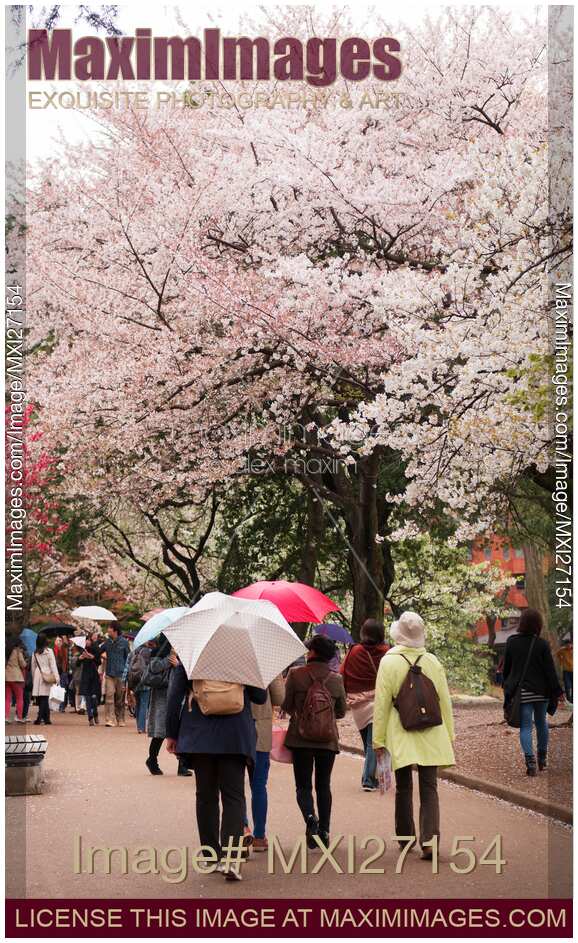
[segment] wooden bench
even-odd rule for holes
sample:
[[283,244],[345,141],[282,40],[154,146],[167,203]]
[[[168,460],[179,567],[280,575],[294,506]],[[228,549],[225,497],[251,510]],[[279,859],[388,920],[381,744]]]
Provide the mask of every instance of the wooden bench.
[[15,796],[41,794],[43,782],[42,766],[48,745],[45,736],[38,734],[5,736],[5,763],[6,767],[5,790],[7,796]]

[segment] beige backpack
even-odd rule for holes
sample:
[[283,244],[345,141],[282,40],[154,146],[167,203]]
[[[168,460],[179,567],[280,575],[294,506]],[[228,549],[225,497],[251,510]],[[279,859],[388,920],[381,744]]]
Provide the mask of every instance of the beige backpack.
[[212,680],[192,680],[192,697],[197,701],[199,708],[204,715],[231,715],[240,713],[244,707],[244,686],[238,683]]

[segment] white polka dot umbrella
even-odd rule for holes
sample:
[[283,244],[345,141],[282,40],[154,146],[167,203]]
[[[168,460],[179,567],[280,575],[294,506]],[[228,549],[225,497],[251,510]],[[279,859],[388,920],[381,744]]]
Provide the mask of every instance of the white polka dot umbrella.
[[267,600],[250,600],[215,592],[207,594],[185,615],[164,630],[186,671],[189,678],[237,682],[263,688],[267,687],[274,678],[306,651],[305,647],[276,606]]

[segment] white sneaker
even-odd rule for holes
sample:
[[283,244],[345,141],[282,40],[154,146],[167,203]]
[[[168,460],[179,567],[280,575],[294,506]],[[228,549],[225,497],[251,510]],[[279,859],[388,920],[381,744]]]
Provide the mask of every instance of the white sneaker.
[[224,877],[226,881],[234,882],[235,881],[239,882],[243,880],[241,873],[239,868],[223,866],[223,871]]
[[21,724],[26,724],[28,720],[24,719],[17,718],[16,717],[15,722]]

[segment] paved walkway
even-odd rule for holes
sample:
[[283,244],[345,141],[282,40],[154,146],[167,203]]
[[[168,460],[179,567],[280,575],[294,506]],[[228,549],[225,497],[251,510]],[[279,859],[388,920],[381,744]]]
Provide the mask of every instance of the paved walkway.
[[[393,795],[365,794],[360,788],[361,759],[343,753],[337,759],[333,782],[334,805],[331,837],[342,833],[359,839],[373,834],[385,838],[387,851],[369,867],[385,868],[385,874],[338,874],[327,861],[318,874],[284,873],[267,874],[267,855],[253,855],[243,871],[243,883],[228,884],[218,875],[199,875],[191,871],[183,882],[167,883],[160,874],[134,873],[137,848],[199,847],[194,811],[194,779],[176,777],[176,761],[163,750],[159,759],[166,775],[152,778],[144,767],[149,740],[136,734],[132,720],[126,728],[88,727],[85,716],[57,715],[53,726],[41,729],[47,737],[46,786],[43,796],[7,799],[7,854],[8,896],[42,898],[210,898],[214,897],[299,898],[350,897],[363,898],[428,897],[451,898],[524,898],[569,897],[571,893],[571,830],[549,819],[453,785],[440,784],[442,834],[438,875],[415,851],[407,856],[402,874],[394,874],[399,851],[391,839],[393,832]],[[277,835],[286,855],[304,829],[295,801],[291,766],[272,764],[269,793],[270,801],[269,832]],[[80,834],[85,852],[90,845],[127,847],[130,874],[121,874],[118,854],[113,855],[113,874],[74,874],[74,848]],[[458,836],[474,836],[471,846],[479,860],[497,834],[502,835],[503,874],[497,874],[495,866],[478,864],[469,874],[456,874],[450,868],[452,842]],[[353,860],[345,838],[334,855],[344,871]],[[359,871],[362,860],[379,849],[374,841],[365,851],[358,847],[354,871]],[[308,871],[320,861],[322,854],[309,852]],[[465,854],[454,859],[459,868],[468,865]],[[143,862],[151,857],[141,853],[140,870],[151,870]],[[6,733],[20,733],[24,728],[9,725]],[[24,875],[23,843],[26,849]]]

